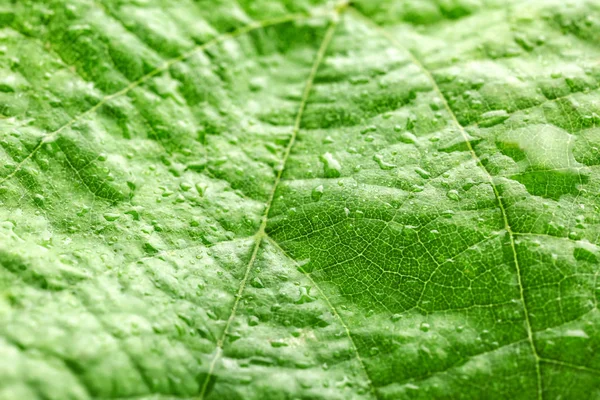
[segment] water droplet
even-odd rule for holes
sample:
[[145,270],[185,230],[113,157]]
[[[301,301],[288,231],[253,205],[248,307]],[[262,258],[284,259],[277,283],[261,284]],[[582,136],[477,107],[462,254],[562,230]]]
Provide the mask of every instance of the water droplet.
[[324,188],[323,185],[319,185],[312,190],[311,197],[313,200],[314,201],[319,201],[321,198],[324,192]]
[[233,332],[229,332],[227,333],[227,337],[231,343],[238,340],[243,336],[238,332],[234,331]]
[[128,210],[124,212],[124,214],[131,215],[133,219],[133,220],[138,221],[140,220],[140,212],[144,210],[143,209],[142,207],[135,207],[133,208]]
[[264,77],[257,76],[250,79],[249,85],[249,89],[254,92],[262,90],[266,85],[266,81]]
[[45,201],[45,197],[43,195],[39,194],[35,194],[33,197],[33,199],[36,205],[40,206],[44,206],[43,205]]
[[258,317],[254,316],[250,316],[248,320],[248,325],[251,326],[257,326],[259,324],[259,320]]
[[263,288],[265,287],[263,283],[259,277],[255,277],[251,282],[251,286],[252,286],[256,288]]
[[399,320],[402,319],[402,315],[400,314],[394,314],[391,316],[391,320],[394,322]]
[[105,219],[106,220],[110,222],[118,220],[120,217],[120,215],[116,213],[105,213],[103,216]]
[[382,170],[388,170],[392,169],[396,167],[396,166],[397,165],[386,162],[381,154],[374,154],[373,159],[379,166]]
[[447,197],[452,200],[456,201],[460,200],[460,198],[459,194],[457,190],[452,189],[447,192]]
[[417,167],[416,169],[415,167],[415,172],[419,175],[424,179],[429,179],[431,176],[431,174],[427,171],[419,167]]
[[310,295],[311,286],[301,286],[299,289],[299,294],[300,294],[299,298],[296,302],[296,304],[302,304],[311,302],[315,301],[315,298]]
[[446,210],[442,212],[442,216],[444,216],[446,218],[452,218],[452,216],[456,213],[452,210]]
[[349,80],[352,85],[364,84],[369,82],[369,77],[365,76],[354,76],[349,79]]
[[327,152],[320,157],[320,159],[324,164],[324,173],[326,178],[332,178],[339,177],[341,173],[341,166],[339,162],[335,159],[331,153]]
[[481,114],[481,121],[477,124],[482,127],[490,127],[499,124],[503,122],[511,116],[506,110],[494,110]]
[[368,126],[361,130],[360,133],[364,135],[365,134],[370,132],[374,132],[378,129],[374,126]]
[[417,137],[412,133],[410,132],[403,132],[400,136],[400,141],[406,143],[416,144],[418,141]]
[[126,183],[128,187],[131,191],[134,191],[136,189],[136,185],[135,182],[131,181],[127,181]]
[[198,193],[201,197],[203,197],[207,188],[207,185],[199,183],[197,183],[196,182],[195,187]]
[[430,108],[435,111],[440,109],[442,105],[443,104],[441,99],[437,97],[433,99],[433,100],[430,104]]
[[188,192],[192,187],[192,185],[188,183],[184,182],[183,181],[180,185],[181,190]]
[[595,245],[586,240],[581,240],[576,243],[573,253],[575,259],[581,261],[587,261],[592,263],[596,263],[600,254],[599,248]]
[[556,79],[561,78],[563,75],[561,71],[552,71],[550,76],[552,77],[550,78]]
[[341,388],[348,387],[352,386],[352,382],[348,377],[344,375],[342,380],[337,382],[336,383],[336,387]]
[[428,332],[430,329],[430,324],[423,322],[420,326],[420,330],[424,332]]
[[571,231],[570,233],[569,231],[568,237],[573,240],[578,240],[580,239],[580,235],[576,232],[575,231]]

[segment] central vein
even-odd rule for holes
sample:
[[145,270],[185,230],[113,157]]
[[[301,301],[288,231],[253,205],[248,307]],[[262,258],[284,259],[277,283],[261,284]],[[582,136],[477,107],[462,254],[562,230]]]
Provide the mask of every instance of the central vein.
[[308,100],[310,94],[312,90],[315,77],[331,41],[338,22],[338,17],[345,8],[345,4],[338,7],[334,10],[335,14],[327,30],[317,53],[305,85],[298,110],[295,119],[291,136],[289,141],[285,149],[284,154],[277,168],[277,174],[271,191],[268,198],[259,228],[254,237],[254,241],[252,253],[234,300],[231,312],[225,326],[223,333],[217,342],[217,348],[202,386],[200,393],[199,398],[203,400],[205,394],[212,374],[220,357],[223,347],[224,342],[231,324],[236,315],[240,300],[246,287],[247,281],[252,270],[261,244],[266,235],[265,230],[267,225],[269,213],[275,197],[276,192],[282,177],[286,164],[299,132],[302,119]]

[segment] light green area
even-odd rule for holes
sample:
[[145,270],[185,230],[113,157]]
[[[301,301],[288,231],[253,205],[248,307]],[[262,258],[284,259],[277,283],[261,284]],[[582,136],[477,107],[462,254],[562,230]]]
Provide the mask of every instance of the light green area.
[[1,0],[0,5],[0,400],[167,399],[247,400],[318,399],[600,399],[600,70],[600,3],[592,0],[360,0],[347,7],[327,0]]

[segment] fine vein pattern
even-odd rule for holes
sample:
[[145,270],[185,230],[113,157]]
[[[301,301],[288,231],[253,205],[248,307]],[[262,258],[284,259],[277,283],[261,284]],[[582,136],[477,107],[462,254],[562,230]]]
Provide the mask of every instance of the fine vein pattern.
[[0,400],[29,399],[196,399],[567,399],[600,398],[600,126],[600,5],[591,0],[358,0],[350,3],[327,0],[6,0],[0,9]]

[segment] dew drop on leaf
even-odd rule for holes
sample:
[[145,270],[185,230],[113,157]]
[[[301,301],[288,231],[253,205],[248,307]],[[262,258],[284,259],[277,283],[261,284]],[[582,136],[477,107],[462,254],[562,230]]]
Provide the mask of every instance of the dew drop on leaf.
[[446,218],[451,218],[453,217],[455,213],[454,210],[449,209],[442,212],[442,216],[444,216]]
[[324,192],[324,187],[323,185],[319,185],[312,190],[311,197],[313,201],[319,201],[321,198]]
[[112,222],[118,220],[120,217],[120,215],[115,213],[105,213],[103,216],[106,221]]
[[419,167],[417,167],[416,169],[415,167],[415,172],[424,179],[429,179],[431,176],[431,174],[427,171]]
[[40,207],[44,205],[45,199],[46,198],[42,195],[38,193],[33,196],[33,199],[36,205],[40,206]]
[[262,281],[259,277],[254,277],[250,283],[252,287],[259,288],[263,288],[265,287]]
[[340,176],[341,172],[341,165],[338,160],[336,160],[332,154],[326,151],[320,158],[324,165],[324,173],[325,177],[330,178],[335,178]]
[[391,316],[391,320],[394,321],[394,322],[399,320],[402,319],[402,315],[400,314],[394,314]]
[[372,159],[379,165],[380,169],[384,170],[388,170],[392,169],[396,167],[396,165],[385,161],[383,155],[379,154],[375,154]]
[[418,141],[417,137],[412,133],[410,132],[402,132],[404,133],[400,134],[400,141],[405,143],[416,144]]
[[579,240],[580,238],[580,234],[574,231],[570,231],[568,235],[569,239],[575,240]]
[[207,185],[201,183],[197,183],[196,182],[195,187],[200,197],[203,197],[207,188]]
[[506,110],[494,110],[486,112],[481,115],[481,121],[479,122],[479,126],[484,127],[491,127],[499,124],[503,122],[511,116]]
[[364,128],[359,132],[364,135],[365,134],[372,132],[374,132],[378,129],[374,126],[369,126],[365,128]]
[[460,200],[460,197],[458,191],[454,189],[450,190],[446,193],[446,194],[449,199],[456,201]]

